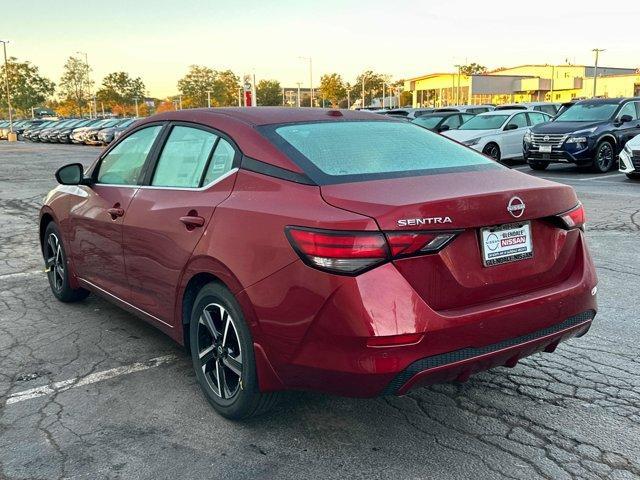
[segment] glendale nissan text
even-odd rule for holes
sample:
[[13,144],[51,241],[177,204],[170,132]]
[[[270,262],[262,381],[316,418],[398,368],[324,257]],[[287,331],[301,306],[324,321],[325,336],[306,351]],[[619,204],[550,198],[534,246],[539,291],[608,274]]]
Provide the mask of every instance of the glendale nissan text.
[[63,302],[80,301],[93,291],[151,323],[188,349],[203,394],[217,411],[228,418],[243,418],[269,410],[284,389],[312,390],[357,397],[404,394],[413,388],[437,382],[463,381],[476,372],[499,366],[514,367],[522,358],[540,351],[551,352],[563,341],[586,333],[596,313],[596,275],[583,232],[585,213],[572,188],[512,170],[475,151],[411,123],[373,113],[336,110],[271,108],[175,110],[140,120],[109,146],[86,172],[80,164],[67,164],[55,173],[60,185],[49,193],[40,214],[40,238],[52,293]]

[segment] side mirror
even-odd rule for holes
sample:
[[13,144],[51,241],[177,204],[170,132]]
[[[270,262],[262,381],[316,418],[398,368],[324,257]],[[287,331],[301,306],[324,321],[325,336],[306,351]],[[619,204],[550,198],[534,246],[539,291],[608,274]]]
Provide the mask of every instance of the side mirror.
[[78,163],[72,163],[61,167],[55,172],[55,177],[58,182],[63,185],[78,185],[84,183],[84,170],[82,164]]
[[437,130],[438,132],[442,132],[450,130],[450,126],[448,125],[440,125]]
[[504,129],[506,131],[518,129],[518,126],[515,124],[509,124],[505,126]]
[[627,123],[633,121],[633,117],[630,115],[624,115],[620,117],[619,122],[621,124]]

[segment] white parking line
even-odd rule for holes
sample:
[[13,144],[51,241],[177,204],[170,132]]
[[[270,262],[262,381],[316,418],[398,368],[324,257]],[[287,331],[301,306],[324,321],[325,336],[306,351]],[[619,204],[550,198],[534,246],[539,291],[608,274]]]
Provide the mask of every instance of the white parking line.
[[615,171],[617,172],[612,172],[595,176],[578,178],[575,180],[580,181],[585,181],[592,180],[601,179],[609,177],[616,175],[620,175],[620,172]]
[[84,377],[68,379],[51,384],[11,394],[6,401],[6,406],[27,400],[57,393],[74,388],[87,385],[106,380],[116,377],[142,371],[175,361],[178,358],[174,355],[168,355],[149,360],[145,362],[139,362],[126,366],[119,367],[91,374]]

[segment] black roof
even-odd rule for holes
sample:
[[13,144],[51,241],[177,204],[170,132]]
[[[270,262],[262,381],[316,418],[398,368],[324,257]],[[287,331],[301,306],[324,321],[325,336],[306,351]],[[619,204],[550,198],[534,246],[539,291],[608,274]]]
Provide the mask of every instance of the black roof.
[[629,101],[640,101],[640,97],[631,97],[633,98],[625,97],[619,97],[615,98],[597,98],[582,100],[576,103],[585,104],[620,104]]

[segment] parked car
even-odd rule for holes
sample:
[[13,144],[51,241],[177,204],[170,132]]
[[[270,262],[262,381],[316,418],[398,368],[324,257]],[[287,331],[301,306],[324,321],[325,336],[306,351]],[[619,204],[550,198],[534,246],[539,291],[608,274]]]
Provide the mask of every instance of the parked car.
[[86,136],[86,132],[93,129],[97,127],[105,128],[113,119],[95,119],[90,123],[84,126],[76,128],[72,131],[70,135],[70,139],[72,143],[79,144],[84,143]]
[[628,141],[619,156],[619,171],[626,174],[629,179],[640,180],[640,135],[639,135]]
[[74,124],[65,127],[58,130],[56,135],[54,141],[58,143],[72,143],[71,139],[71,135],[74,130],[90,126],[102,120],[98,119],[83,119]]
[[58,121],[45,128],[39,130],[37,134],[38,141],[45,143],[53,142],[52,137],[56,135],[58,130],[67,126],[70,126],[78,123],[78,119],[68,119],[64,120]]
[[22,137],[24,139],[32,141],[38,141],[37,136],[38,132],[43,129],[51,126],[58,122],[58,120],[49,120],[41,123],[28,126],[23,132]]
[[457,112],[468,113],[476,115],[482,113],[493,111],[495,107],[491,105],[455,105],[451,106],[437,108],[433,111],[438,112]]
[[516,110],[500,110],[480,114],[469,120],[456,130],[443,132],[444,135],[462,143],[489,156],[497,161],[508,159],[518,158],[522,156],[522,142],[526,131],[531,126],[550,121],[552,117],[547,114],[540,112]]
[[11,129],[14,132],[22,131],[22,127],[27,126],[30,120],[14,120],[11,126],[7,120],[6,124],[0,128],[0,140],[6,140]]
[[420,116],[430,113],[434,112],[435,108],[399,108],[390,110],[385,114],[392,116],[403,117],[412,120]]
[[428,129],[432,131],[440,133],[449,130],[455,130],[468,120],[475,116],[472,114],[453,112],[444,112],[440,113],[431,113],[423,115],[413,120],[412,123]]
[[553,122],[532,127],[524,138],[524,155],[532,169],[539,170],[546,169],[550,163],[573,163],[580,167],[591,168],[594,172],[604,173],[615,167],[616,159],[627,141],[640,133],[640,98],[616,98],[612,99],[600,99],[582,100],[555,118]]
[[101,145],[107,145],[113,141],[117,133],[122,132],[128,128],[138,119],[136,118],[129,118],[116,125],[112,127],[105,128],[99,131],[97,138]]
[[241,418],[265,411],[275,403],[278,390],[301,389],[361,397],[402,394],[415,387],[431,383],[466,379],[470,374],[496,366],[514,366],[520,358],[541,351],[552,352],[560,341],[586,333],[596,313],[596,275],[583,232],[584,211],[572,188],[512,170],[423,128],[368,112],[263,107],[252,109],[198,109],[167,112],[141,120],[107,148],[86,172],[78,162],[60,168],[55,176],[62,185],[47,195],[40,216],[40,239],[52,295],[64,302],[79,301],[93,291],[146,320],[189,348],[196,378],[210,404],[225,417]]
[[105,128],[115,127],[120,124],[129,120],[130,119],[111,119],[105,122],[100,122],[86,129],[83,135],[84,138],[83,143],[87,145],[102,145],[102,142],[98,139],[98,135],[101,130]]
[[558,115],[558,112],[562,105],[561,103],[543,102],[524,102],[522,103],[516,103],[500,105],[494,108],[498,111],[501,110],[527,110],[538,111],[546,113],[552,116]]

